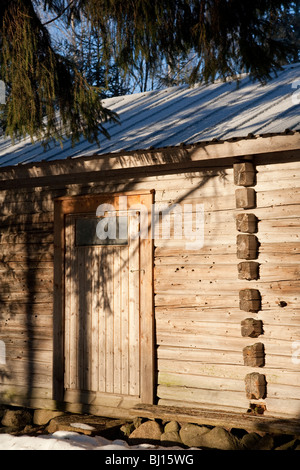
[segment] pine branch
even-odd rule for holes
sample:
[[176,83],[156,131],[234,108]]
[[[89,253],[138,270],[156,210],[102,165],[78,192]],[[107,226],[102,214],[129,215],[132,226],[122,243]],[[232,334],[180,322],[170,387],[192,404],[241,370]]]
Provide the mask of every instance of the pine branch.
[[74,3],[74,0],[71,0],[69,4],[54,18],[50,20],[45,23],[43,23],[43,26],[46,26],[56,21],[63,16],[66,11],[70,8],[71,8]]

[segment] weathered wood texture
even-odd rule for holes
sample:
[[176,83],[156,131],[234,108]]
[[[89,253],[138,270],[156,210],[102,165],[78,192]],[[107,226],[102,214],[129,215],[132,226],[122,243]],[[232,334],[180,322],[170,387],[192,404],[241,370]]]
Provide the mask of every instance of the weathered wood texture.
[[[156,318],[158,346],[158,404],[180,406],[188,405],[214,409],[246,410],[252,400],[245,395],[245,376],[255,371],[256,367],[245,365],[242,350],[252,344],[248,337],[241,334],[241,323],[250,314],[239,309],[239,291],[252,288],[261,292],[261,310],[254,314],[254,319],[263,321],[263,334],[258,338],[265,346],[264,365],[262,369],[267,381],[267,396],[263,401],[266,405],[266,415],[286,414],[292,417],[300,417],[300,393],[299,368],[292,345],[300,339],[299,278],[300,245],[299,241],[300,213],[299,185],[300,163],[286,163],[256,165],[255,207],[235,209],[236,200],[229,195],[235,193],[235,188],[228,179],[223,192],[225,197],[215,206],[205,210],[205,243],[203,248],[197,252],[184,251],[183,245],[156,240],[155,276],[156,282]],[[236,253],[236,234],[254,232],[258,242],[254,273],[249,263],[237,269],[240,262],[240,253]],[[233,219],[237,214],[239,224]],[[213,197],[216,202],[218,192]]]
[[140,374],[139,351],[140,346],[139,275],[140,258],[139,253],[139,239],[129,240],[129,246],[84,246],[76,247],[74,230],[76,217],[68,216],[67,221],[66,237],[68,241],[66,248],[66,295],[65,320],[66,324],[65,333],[65,388],[71,392],[86,390],[96,394],[109,393],[136,397],[140,397]]
[[[241,334],[241,322],[250,316],[263,322],[263,333],[259,338],[265,349],[264,367],[260,370],[267,380],[266,409],[265,416],[289,416],[295,418],[300,416],[300,391],[299,356],[294,345],[300,340],[299,275],[300,247],[299,231],[300,223],[300,163],[294,162],[261,164],[256,166],[255,207],[250,209],[236,208],[233,168],[223,167],[176,174],[141,174],[123,179],[110,179],[87,184],[82,179],[67,186],[62,183],[54,189],[50,186],[1,191],[0,221],[1,225],[0,256],[1,283],[0,290],[0,338],[6,345],[6,364],[0,364],[1,382],[6,388],[5,399],[9,401],[17,386],[22,387],[22,393],[29,397],[34,389],[34,400],[41,400],[52,393],[53,233],[53,197],[57,196],[144,189],[155,189],[155,202],[162,204],[178,204],[183,211],[183,204],[189,204],[187,213],[195,214],[197,204],[204,205],[204,247],[187,248],[188,239],[184,236],[176,239],[174,229],[174,210],[170,214],[170,237],[167,224],[162,224],[154,240],[155,252],[154,282],[157,361],[157,397],[159,405],[241,411],[243,414],[249,407],[249,400],[245,393],[245,376],[258,370],[244,364],[243,349],[254,341]],[[254,214],[257,218],[258,255],[254,262],[259,263],[259,279],[239,279],[237,265],[243,261],[237,257],[236,244],[237,229],[236,214]],[[250,315],[239,308],[239,291],[248,288],[258,289],[261,294],[261,310]]]

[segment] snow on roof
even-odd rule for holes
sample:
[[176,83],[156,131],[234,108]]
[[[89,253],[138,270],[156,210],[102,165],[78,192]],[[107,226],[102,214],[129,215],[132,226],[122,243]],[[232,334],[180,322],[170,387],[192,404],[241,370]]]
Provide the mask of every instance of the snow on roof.
[[12,145],[9,138],[0,139],[0,166],[4,166],[56,160],[103,154],[167,147],[218,140],[227,140],[233,138],[244,138],[250,135],[279,134],[287,130],[300,131],[300,96],[299,92],[300,80],[300,63],[286,66],[276,74],[264,85],[252,81],[246,74],[238,81],[219,81],[209,85],[183,86],[173,87],[161,90],[122,96],[103,100],[103,105],[118,114],[121,124],[107,123],[105,126],[111,136],[110,140],[100,135],[101,146],[83,139],[73,148],[69,139],[65,141],[63,147],[53,144],[45,151],[39,142],[32,144],[29,138]]

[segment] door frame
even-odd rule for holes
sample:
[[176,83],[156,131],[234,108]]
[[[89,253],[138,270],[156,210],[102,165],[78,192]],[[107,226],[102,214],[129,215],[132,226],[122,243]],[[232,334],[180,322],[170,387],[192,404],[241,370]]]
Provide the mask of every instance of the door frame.
[[140,248],[141,252],[140,261],[140,331],[141,335],[140,350],[140,385],[141,389],[140,402],[150,404],[154,403],[155,367],[154,314],[153,269],[154,264],[153,257],[153,244],[151,224],[153,197],[154,199],[154,189],[144,191],[135,191],[60,197],[54,199],[54,268],[53,331],[53,399],[59,402],[64,402],[64,365],[65,347],[64,343],[65,331],[65,215],[83,213],[96,214],[97,207],[101,204],[112,204],[118,210],[117,198],[121,196],[127,196],[127,209],[136,204],[141,204],[147,208],[148,214],[148,237],[140,237]]

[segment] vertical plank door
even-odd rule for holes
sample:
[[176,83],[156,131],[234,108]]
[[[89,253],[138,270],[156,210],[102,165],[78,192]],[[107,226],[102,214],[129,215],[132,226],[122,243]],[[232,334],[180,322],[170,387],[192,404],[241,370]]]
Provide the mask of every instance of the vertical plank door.
[[145,270],[141,268],[141,258],[143,254],[143,246],[139,234],[139,217],[133,213],[122,213],[118,218],[118,223],[126,223],[127,231],[127,238],[101,240],[87,232],[96,228],[97,220],[93,214],[71,214],[65,216],[65,272],[64,276],[65,294],[64,317],[64,400],[96,405],[118,406],[121,400],[122,406],[129,407],[141,402],[151,402],[153,384],[151,374],[146,380],[143,372],[144,364],[148,364],[150,359],[146,357],[147,352],[141,343],[143,339],[151,343],[152,331],[145,331],[145,325],[149,325],[142,316],[141,305],[141,283]]

